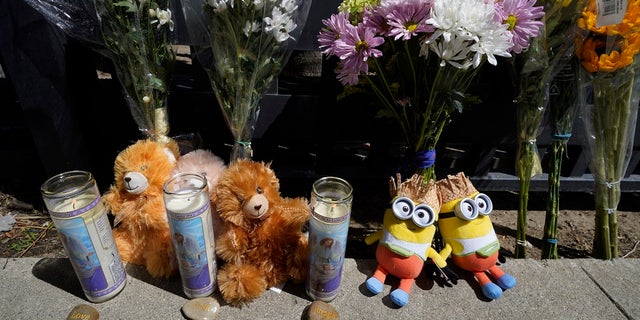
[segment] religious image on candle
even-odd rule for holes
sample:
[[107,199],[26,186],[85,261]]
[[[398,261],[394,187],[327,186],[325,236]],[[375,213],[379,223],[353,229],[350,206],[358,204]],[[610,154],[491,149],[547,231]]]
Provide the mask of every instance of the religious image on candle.
[[207,286],[212,283],[208,268],[206,246],[204,238],[205,231],[200,219],[194,219],[190,220],[176,220],[172,221],[172,234],[177,258],[183,279],[186,286],[191,289],[199,289]]
[[[346,246],[339,240],[345,237],[341,235],[328,234],[319,232],[310,239],[312,253],[310,256],[310,263],[311,267],[310,272],[310,288],[318,293],[327,292],[332,292],[338,288],[340,284],[341,271],[344,260]],[[346,235],[347,231],[342,232]]]
[[58,234],[63,245],[67,250],[70,260],[84,288],[89,291],[93,292],[101,290],[106,288],[108,284],[105,276],[103,272],[91,239],[88,233],[83,218],[76,218],[64,221],[58,221],[56,226],[59,230]]

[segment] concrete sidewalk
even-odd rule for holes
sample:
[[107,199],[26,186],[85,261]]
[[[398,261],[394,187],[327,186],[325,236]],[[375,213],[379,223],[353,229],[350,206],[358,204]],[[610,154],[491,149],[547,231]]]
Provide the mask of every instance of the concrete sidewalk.
[[[439,281],[423,275],[418,278],[407,306],[400,308],[394,306],[388,297],[393,281],[386,285],[382,294],[372,297],[364,286],[365,280],[371,275],[377,264],[375,260],[359,260],[347,259],[340,293],[330,304],[340,313],[341,319],[588,319],[640,319],[640,259],[618,259],[607,261],[592,259],[571,259],[540,261],[531,259],[517,260],[511,259],[502,265],[503,270],[517,278],[517,287],[506,291],[498,300],[488,300],[483,297],[472,277],[457,270],[462,277],[456,286],[443,286]],[[75,305],[89,304],[99,311],[101,319],[184,319],[180,309],[187,300],[182,292],[179,280],[161,281],[150,278],[142,268],[127,265],[128,283],[121,293],[111,300],[98,304],[90,303],[83,294],[68,259],[12,258],[0,258],[0,319],[65,319]],[[280,294],[269,290],[258,300],[242,308],[228,306],[215,294],[222,306],[217,319],[300,319],[305,309],[311,302],[305,293],[303,285],[288,284]]]

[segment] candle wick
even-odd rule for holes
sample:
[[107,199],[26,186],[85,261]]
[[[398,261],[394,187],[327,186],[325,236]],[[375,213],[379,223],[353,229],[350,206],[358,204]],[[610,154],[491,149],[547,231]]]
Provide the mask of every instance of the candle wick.
[[72,199],[72,207],[75,211],[76,207],[76,201],[77,203],[76,199]]

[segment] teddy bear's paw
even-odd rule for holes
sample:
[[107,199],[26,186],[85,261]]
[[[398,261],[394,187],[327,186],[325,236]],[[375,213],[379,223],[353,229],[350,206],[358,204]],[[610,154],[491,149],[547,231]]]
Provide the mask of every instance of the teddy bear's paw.
[[168,255],[164,252],[155,252],[152,254],[145,254],[145,262],[146,268],[148,272],[152,277],[157,278],[169,278],[176,274],[177,271],[175,266],[172,262]]
[[249,265],[227,265],[219,270],[217,278],[218,282],[218,286],[225,301],[230,304],[237,305],[248,302],[257,298],[267,289],[267,282],[262,272],[256,267]]
[[147,271],[152,277],[157,278],[169,278],[176,274],[176,269],[172,267],[170,263],[166,262],[158,263],[154,263],[147,260],[146,267]]
[[138,265],[144,265],[144,260],[140,254],[134,250],[130,237],[127,233],[120,232],[116,230],[114,233],[114,238],[120,257],[123,261]]

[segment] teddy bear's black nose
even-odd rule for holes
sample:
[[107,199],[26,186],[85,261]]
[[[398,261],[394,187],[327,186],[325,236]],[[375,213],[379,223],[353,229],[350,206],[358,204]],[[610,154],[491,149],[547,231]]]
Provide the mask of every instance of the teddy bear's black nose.
[[254,205],[254,210],[257,211],[259,211],[261,209],[262,205],[256,205],[255,207]]
[[124,178],[125,182],[130,182],[131,180],[131,178],[130,177],[126,177]]

